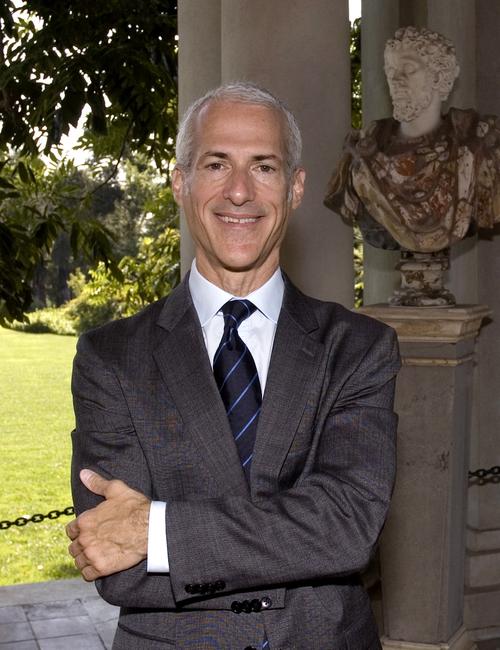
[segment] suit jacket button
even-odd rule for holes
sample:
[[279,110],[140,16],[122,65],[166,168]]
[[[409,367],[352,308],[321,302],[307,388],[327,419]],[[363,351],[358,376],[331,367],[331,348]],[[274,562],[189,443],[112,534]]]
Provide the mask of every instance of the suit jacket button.
[[216,590],[219,591],[223,591],[226,587],[226,583],[222,580],[217,580],[214,585]]
[[234,613],[239,614],[242,610],[242,606],[240,602],[238,601],[233,601],[231,605],[231,609]]
[[200,592],[201,594],[205,594],[209,592],[210,588],[210,583],[204,583],[200,585],[199,593]]
[[259,612],[261,609],[261,603],[259,599],[253,599],[250,604],[253,612]]
[[262,607],[262,609],[267,609],[271,608],[272,604],[272,601],[270,597],[269,596],[265,596],[261,598],[260,603]]
[[186,584],[184,588],[186,593],[190,594],[194,593],[193,589],[193,585],[191,584]]
[[242,610],[245,613],[250,613],[252,612],[252,608],[251,603],[247,600],[245,600],[241,602]]

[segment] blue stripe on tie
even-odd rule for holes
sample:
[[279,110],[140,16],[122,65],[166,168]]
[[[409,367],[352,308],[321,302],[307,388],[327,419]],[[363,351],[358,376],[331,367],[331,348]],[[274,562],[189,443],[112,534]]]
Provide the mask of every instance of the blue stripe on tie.
[[256,418],[259,415],[261,408],[259,407],[256,412],[247,423],[240,431],[235,437],[235,440],[238,440],[242,434],[243,434]]
[[264,649],[269,648],[269,643],[267,639],[263,642],[262,646],[262,650],[266,650]]
[[228,416],[233,410],[248,391],[252,385],[253,384],[254,384],[256,379],[258,379],[258,376],[257,371],[246,387],[241,393],[234,403],[232,404],[230,408],[227,412]]
[[239,358],[228,372],[223,382],[219,388],[220,392],[224,386],[231,375],[235,370],[241,362],[243,358],[246,355],[247,351],[246,345],[245,348],[243,352]]
[[243,467],[245,467],[251,459],[253,455],[253,452],[242,464]]

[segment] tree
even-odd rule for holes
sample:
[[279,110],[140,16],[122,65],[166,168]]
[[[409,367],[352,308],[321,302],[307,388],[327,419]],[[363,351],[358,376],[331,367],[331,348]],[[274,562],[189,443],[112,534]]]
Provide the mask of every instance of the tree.
[[362,106],[361,83],[361,18],[356,18],[351,25],[350,44],[351,85],[351,120],[353,128],[358,129],[362,128]]
[[[362,129],[362,103],[361,80],[361,18],[356,18],[351,25],[350,44],[351,78],[351,123],[353,128],[358,129]],[[354,271],[355,277],[354,298],[355,306],[360,307],[363,303],[364,279],[363,254],[364,248],[362,235],[359,226],[355,225],[353,230],[354,244]]]
[[[97,158],[114,161],[105,183],[117,172],[121,160],[135,152],[144,152],[166,176],[172,158],[177,121],[176,4],[170,0],[109,0],[105,3],[84,3],[79,0],[4,0],[0,7],[0,323],[23,317],[31,302],[31,285],[36,269],[61,232],[68,233],[74,254],[83,253],[91,264],[101,260],[119,276],[120,272],[113,256],[110,234],[99,222],[81,221],[77,210],[67,208],[76,197],[71,183],[59,182],[58,202],[35,204],[25,197],[39,192],[42,177],[50,186],[52,174],[60,180],[64,175],[66,162],[57,157],[61,137],[87,113],[82,145],[93,149]],[[56,167],[36,176],[41,154],[48,155]],[[19,201],[19,209],[15,215],[8,208],[10,198]]]

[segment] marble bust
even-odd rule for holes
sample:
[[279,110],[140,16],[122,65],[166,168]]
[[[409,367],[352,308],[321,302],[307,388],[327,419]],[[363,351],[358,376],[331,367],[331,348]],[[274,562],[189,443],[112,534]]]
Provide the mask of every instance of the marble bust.
[[442,103],[448,98],[459,72],[454,46],[447,38],[430,30],[409,27],[398,30],[393,38],[387,41],[384,54],[384,66],[393,105],[393,117],[372,122],[366,129],[349,134],[345,143],[342,157],[329,183],[325,205],[341,215],[346,222],[359,224],[365,240],[376,247],[424,253],[438,252],[454,244],[476,228],[492,228],[500,219],[500,120],[494,116],[481,116],[474,110],[450,109],[447,114],[442,114]]

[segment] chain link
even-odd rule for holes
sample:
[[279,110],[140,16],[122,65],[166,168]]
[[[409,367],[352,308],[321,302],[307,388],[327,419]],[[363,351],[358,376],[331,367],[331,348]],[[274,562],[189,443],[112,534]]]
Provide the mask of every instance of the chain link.
[[74,509],[71,505],[60,511],[55,509],[44,515],[39,513],[35,514],[30,517],[21,516],[12,521],[4,520],[0,522],[0,530],[6,530],[13,526],[21,527],[25,526],[29,523],[40,523],[46,519],[55,520],[62,516],[70,516],[74,515]]
[[[483,485],[487,483],[500,483],[500,466],[494,466],[488,469],[481,468],[474,471],[469,471],[469,485]],[[476,479],[478,480],[471,480]]]

